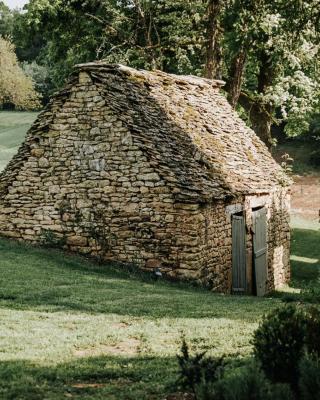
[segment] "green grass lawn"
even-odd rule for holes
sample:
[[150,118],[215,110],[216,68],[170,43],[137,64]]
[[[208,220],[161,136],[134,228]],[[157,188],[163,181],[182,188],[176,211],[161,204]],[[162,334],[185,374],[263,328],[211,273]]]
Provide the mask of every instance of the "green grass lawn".
[[[214,355],[245,356],[251,353],[250,339],[262,315],[282,303],[281,295],[265,298],[219,295],[183,284],[147,281],[111,265],[99,266],[82,258],[64,254],[54,250],[35,248],[0,238],[0,280],[0,399],[61,399],[65,398],[102,399],[162,399],[171,389],[176,377],[177,363],[175,357],[180,348],[182,333],[195,350],[207,350]],[[319,286],[320,256],[320,232],[296,230],[293,236],[293,288],[299,288],[308,285]]]
[[60,399],[66,397],[92,399],[162,399],[175,379],[177,366],[175,356],[180,347],[182,333],[197,350],[213,349],[214,354],[245,355],[251,352],[250,339],[252,333],[256,328],[261,315],[280,303],[281,299],[224,296],[181,284],[146,281],[110,266],[98,266],[86,260],[51,250],[34,248],[1,239],[0,244],[1,261],[0,308],[1,321],[0,338],[0,399]]
[[4,168],[16,152],[23,140],[27,131],[35,119],[38,113],[32,112],[24,112],[4,111],[0,111],[0,171],[4,169]]
[[314,231],[315,230],[295,229],[292,236],[291,257],[292,279],[291,286],[301,289],[309,288],[320,293],[320,230]]
[[[104,399],[125,400],[162,399],[169,393],[176,378],[177,365],[176,356],[180,348],[182,334],[194,349],[199,351],[208,350],[210,354],[246,357],[251,351],[250,339],[263,314],[283,303],[285,296],[294,294],[290,301],[305,301],[305,289],[319,294],[313,298],[320,301],[320,231],[295,229],[292,241],[292,288],[267,298],[219,295],[183,284],[149,281],[111,265],[99,266],[82,258],[64,254],[54,250],[35,248],[0,238],[0,400],[77,399]],[[0,112],[0,170],[6,165],[22,141],[29,126],[36,117],[36,113]]]

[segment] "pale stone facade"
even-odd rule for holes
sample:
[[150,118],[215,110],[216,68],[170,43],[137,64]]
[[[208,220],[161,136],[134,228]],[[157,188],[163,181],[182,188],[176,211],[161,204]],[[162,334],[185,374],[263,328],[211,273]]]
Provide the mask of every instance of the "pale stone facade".
[[61,247],[87,255],[99,255],[106,259],[133,263],[150,270],[157,268],[170,277],[196,280],[218,291],[227,292],[231,291],[232,250],[231,215],[236,212],[243,212],[246,218],[248,287],[252,286],[252,265],[251,210],[258,206],[266,206],[268,223],[268,291],[278,287],[289,280],[289,199],[287,179],[261,142],[235,114],[219,91],[220,82],[191,77],[179,77],[158,72],[137,71],[120,66],[110,66],[99,62],[79,66],[68,86],[54,97],[47,108],[39,116],[18,153],[0,176],[0,235],[38,243],[49,231],[61,240]]

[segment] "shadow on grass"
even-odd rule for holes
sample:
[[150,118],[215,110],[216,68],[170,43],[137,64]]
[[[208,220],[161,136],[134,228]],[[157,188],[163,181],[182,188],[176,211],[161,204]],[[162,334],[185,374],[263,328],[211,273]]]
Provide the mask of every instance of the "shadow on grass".
[[[0,399],[5,400],[56,400],[66,398],[101,400],[149,400],[164,399],[165,396],[178,390],[178,364],[177,357],[151,357],[141,356],[125,357],[105,356],[81,358],[73,361],[52,366],[42,366],[23,360],[0,362]],[[236,356],[225,358],[229,367],[238,368],[247,364],[253,358],[249,356],[240,358]]]
[[0,252],[1,256],[0,265],[0,306],[14,309],[44,311],[51,311],[68,310],[91,313],[103,313],[153,318],[222,318],[237,319],[250,322],[257,321],[263,313],[267,311],[274,305],[270,299],[241,296],[226,296],[212,293],[206,290],[181,283],[156,282],[142,280],[136,276],[121,270],[113,265],[98,265],[79,257],[67,255],[58,251],[36,248],[12,241],[0,239]]
[[171,389],[177,377],[177,362],[175,357],[168,358],[154,357],[141,357],[137,356],[129,358],[113,356],[108,356],[81,358],[72,362],[60,364],[52,367],[46,366],[40,366],[23,360],[15,361],[0,361],[0,398],[4,400],[26,400],[59,399],[68,398],[129,400],[144,399],[156,399],[163,398]]

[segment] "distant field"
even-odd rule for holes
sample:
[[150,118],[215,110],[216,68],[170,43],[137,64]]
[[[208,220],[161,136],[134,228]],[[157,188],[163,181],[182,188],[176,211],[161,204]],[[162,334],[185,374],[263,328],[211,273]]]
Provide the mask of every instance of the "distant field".
[[22,142],[28,129],[36,118],[37,114],[36,112],[24,112],[4,111],[0,111],[0,171],[4,169],[7,164],[16,152],[19,146]]

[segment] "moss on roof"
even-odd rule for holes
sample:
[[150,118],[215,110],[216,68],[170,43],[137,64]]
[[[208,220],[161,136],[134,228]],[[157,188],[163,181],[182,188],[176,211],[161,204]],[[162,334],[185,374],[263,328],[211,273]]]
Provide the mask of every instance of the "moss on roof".
[[[150,71],[137,70],[117,64],[113,65],[99,62],[75,65],[75,71],[66,87],[54,96],[47,107],[39,116],[28,135],[29,139],[48,130],[56,112],[62,107],[65,100],[69,97],[72,87],[79,82],[79,72],[86,72],[97,86],[105,99],[106,104],[131,132],[135,142],[147,155],[150,162],[171,187],[177,200],[191,202],[206,202],[227,197],[248,194],[268,193],[280,186],[290,185],[290,181],[280,166],[275,162],[265,144],[245,124],[231,107],[220,90],[225,82],[190,76],[180,76],[157,71]],[[28,153],[28,143],[25,142],[17,155],[0,177],[0,194],[13,178]]]

